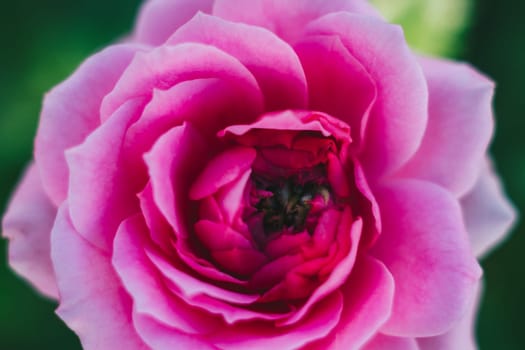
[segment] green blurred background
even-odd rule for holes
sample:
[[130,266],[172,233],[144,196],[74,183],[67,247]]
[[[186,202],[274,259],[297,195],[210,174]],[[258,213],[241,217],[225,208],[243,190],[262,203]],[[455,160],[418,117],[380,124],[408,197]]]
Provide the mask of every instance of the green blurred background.
[[[130,32],[140,1],[136,0],[40,0],[28,0],[20,2],[3,1],[0,13],[0,212],[4,211],[8,197],[32,153],[32,145],[43,94],[53,86],[68,76],[85,57]],[[444,4],[445,0],[406,0],[390,1],[374,0],[385,7],[385,14],[404,25],[410,42],[420,51],[438,53],[470,62],[498,82],[495,105],[497,125],[492,151],[509,195],[519,209],[525,208],[525,101],[523,94],[525,83],[525,2],[521,0],[473,1],[471,11],[462,12],[469,7],[465,0],[451,0],[451,8],[435,7],[429,3]],[[508,241],[484,261],[486,288],[478,324],[478,338],[481,350],[525,350],[525,277],[522,258],[525,254],[525,225],[519,224]],[[6,261],[7,242],[0,239],[0,349],[10,350],[41,349],[81,349],[78,340],[54,314],[55,304],[42,298],[8,269]]]

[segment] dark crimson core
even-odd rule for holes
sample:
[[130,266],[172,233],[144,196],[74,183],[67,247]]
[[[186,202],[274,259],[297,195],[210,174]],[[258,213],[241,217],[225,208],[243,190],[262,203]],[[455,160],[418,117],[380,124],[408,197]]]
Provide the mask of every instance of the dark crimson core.
[[288,177],[274,178],[255,173],[251,178],[250,201],[251,209],[245,217],[255,231],[262,231],[266,239],[275,234],[284,233],[293,234],[306,231],[312,235],[319,217],[323,211],[334,204],[333,197],[330,186],[327,180],[325,166],[320,165],[310,169],[301,171]]

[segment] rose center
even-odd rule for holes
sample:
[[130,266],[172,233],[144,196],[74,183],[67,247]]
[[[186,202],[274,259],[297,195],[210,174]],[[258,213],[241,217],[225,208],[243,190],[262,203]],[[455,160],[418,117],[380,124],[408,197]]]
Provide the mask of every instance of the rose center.
[[304,172],[285,178],[267,178],[259,174],[251,175],[252,187],[250,193],[250,199],[252,218],[256,218],[259,227],[267,238],[273,234],[284,233],[294,234],[306,231],[312,234],[321,213],[333,203],[331,190],[324,173],[324,169],[317,168],[310,171]]

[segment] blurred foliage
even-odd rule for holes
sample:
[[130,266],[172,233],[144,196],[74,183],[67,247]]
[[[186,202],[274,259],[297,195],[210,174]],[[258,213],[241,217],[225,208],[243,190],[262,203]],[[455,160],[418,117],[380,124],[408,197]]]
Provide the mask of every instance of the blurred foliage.
[[[4,211],[8,198],[24,166],[31,157],[33,140],[42,98],[45,92],[69,75],[84,58],[130,31],[140,0],[114,0],[109,2],[100,0],[54,0],[32,1],[4,2],[0,14],[0,40],[2,47],[0,58],[0,211]],[[495,103],[497,127],[492,150],[509,194],[519,209],[525,208],[525,139],[522,134],[525,129],[525,99],[521,96],[525,79],[525,2],[518,0],[489,1],[449,0],[373,0],[393,22],[402,24],[411,45],[418,51],[466,59],[499,83]],[[525,247],[524,226],[520,224],[509,241],[483,262],[485,273],[485,294],[478,324],[478,336],[481,349],[521,350],[525,348],[525,334],[522,330],[525,311],[525,284],[522,258]],[[53,313],[55,304],[37,295],[29,286],[10,271],[6,263],[6,241],[0,239],[0,349],[81,349],[76,337]]]
[[455,56],[462,52],[465,31],[470,21],[471,9],[473,5],[471,0],[370,0],[390,22],[400,24],[404,29],[407,40],[414,49],[423,53],[439,56]]

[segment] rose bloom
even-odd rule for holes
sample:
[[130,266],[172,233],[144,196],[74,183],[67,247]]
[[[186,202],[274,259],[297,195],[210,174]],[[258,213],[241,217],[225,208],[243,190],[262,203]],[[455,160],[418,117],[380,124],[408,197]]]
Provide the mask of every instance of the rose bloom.
[[36,138],[34,159],[14,195],[3,221],[3,233],[9,240],[10,265],[45,295],[59,301],[58,314],[78,335],[85,349],[372,349],[466,350],[475,348],[473,326],[482,271],[476,259],[497,243],[512,224],[514,213],[503,194],[486,154],[493,127],[491,108],[493,83],[467,65],[416,56],[407,46],[401,29],[384,21],[366,2],[355,0],[311,1],[149,0],[143,7],[131,37],[92,56],[68,79],[46,95]]

